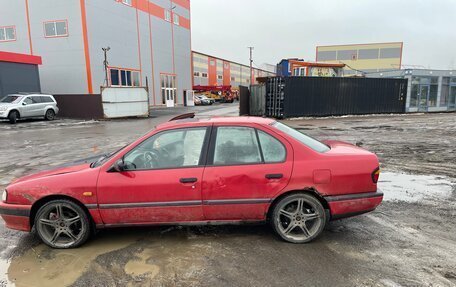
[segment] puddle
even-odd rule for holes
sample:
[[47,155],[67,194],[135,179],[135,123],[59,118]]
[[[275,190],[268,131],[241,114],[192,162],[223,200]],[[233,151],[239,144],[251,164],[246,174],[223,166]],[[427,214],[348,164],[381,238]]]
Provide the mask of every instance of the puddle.
[[14,258],[10,264],[8,270],[8,279],[18,287],[25,286],[67,286],[73,283],[86,271],[90,264],[97,256],[123,248],[133,243],[138,239],[133,236],[120,236],[116,238],[104,238],[100,240],[94,240],[79,248],[75,249],[62,250],[52,249],[42,244],[34,248],[29,250],[21,256]]
[[449,198],[453,191],[455,184],[447,177],[431,175],[416,175],[400,173],[381,172],[378,185],[379,189],[383,191],[385,201],[404,201],[408,202],[429,201],[440,201]]

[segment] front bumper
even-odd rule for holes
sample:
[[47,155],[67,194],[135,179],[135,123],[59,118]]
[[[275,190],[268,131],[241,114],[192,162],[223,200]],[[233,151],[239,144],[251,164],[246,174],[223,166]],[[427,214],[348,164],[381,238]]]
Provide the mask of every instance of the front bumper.
[[8,204],[0,201],[0,215],[6,223],[7,228],[19,230],[24,231],[30,231],[30,221],[29,216],[30,218],[31,205],[22,205]]
[[369,212],[375,210],[380,203],[382,202],[383,198],[383,192],[378,190],[375,192],[370,192],[344,195],[330,196],[325,197],[330,209],[331,216],[331,220],[341,219]]
[[0,111],[0,119],[7,119],[8,117],[8,111]]

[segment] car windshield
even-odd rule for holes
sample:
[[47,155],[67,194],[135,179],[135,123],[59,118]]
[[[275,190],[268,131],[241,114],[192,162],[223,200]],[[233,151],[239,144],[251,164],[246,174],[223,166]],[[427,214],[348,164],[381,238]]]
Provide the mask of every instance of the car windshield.
[[15,103],[19,102],[22,97],[23,96],[13,95],[9,95],[5,97],[0,100],[1,103]]
[[323,153],[329,151],[330,149],[328,146],[315,139],[296,130],[284,124],[277,122],[273,122],[272,126],[287,134],[305,145],[318,152]]
[[113,156],[123,149],[129,145],[126,145],[121,148],[113,152],[103,155],[94,162],[93,161],[90,165],[91,168],[94,168],[100,166],[110,159]]

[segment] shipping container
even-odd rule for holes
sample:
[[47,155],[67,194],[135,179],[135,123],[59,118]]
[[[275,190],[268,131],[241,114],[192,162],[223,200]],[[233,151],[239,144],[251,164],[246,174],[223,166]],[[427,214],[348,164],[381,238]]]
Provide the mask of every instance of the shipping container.
[[361,78],[346,78],[338,77],[334,78],[316,77],[270,77],[264,79],[264,84],[252,86],[249,100],[250,106],[249,110],[251,115],[283,118],[309,116],[330,116],[391,113],[405,113],[405,97],[407,93],[407,79]]

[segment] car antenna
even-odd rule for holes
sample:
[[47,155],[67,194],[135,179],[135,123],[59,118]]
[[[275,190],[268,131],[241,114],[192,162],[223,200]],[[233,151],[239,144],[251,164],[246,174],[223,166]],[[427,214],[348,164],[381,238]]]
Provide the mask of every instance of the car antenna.
[[169,120],[169,122],[177,120],[187,119],[189,118],[193,118],[195,117],[195,113],[193,111],[192,113],[188,113],[176,116]]

